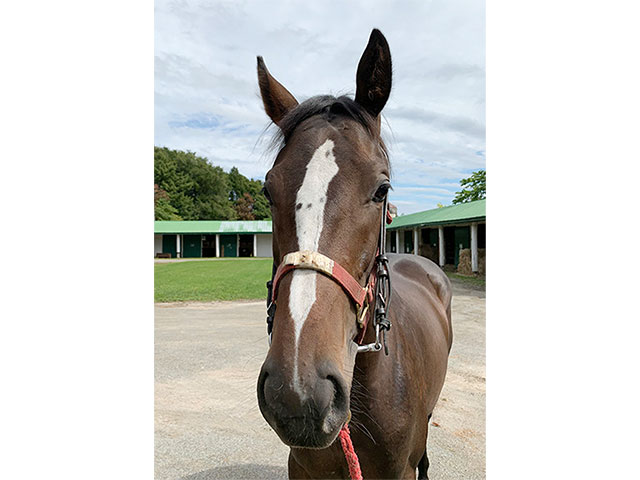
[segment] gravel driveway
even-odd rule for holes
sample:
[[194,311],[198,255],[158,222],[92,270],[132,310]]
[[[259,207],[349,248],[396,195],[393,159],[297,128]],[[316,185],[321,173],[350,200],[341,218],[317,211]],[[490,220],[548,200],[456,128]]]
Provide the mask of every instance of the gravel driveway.
[[[262,417],[258,408],[255,391],[258,372],[267,351],[265,323],[265,307],[263,302],[227,302],[199,304],[155,304],[155,476],[156,480],[271,479],[285,479],[288,451]],[[485,296],[483,291],[454,282],[453,307],[454,342],[444,389],[433,416],[429,435],[430,479],[485,479]]]

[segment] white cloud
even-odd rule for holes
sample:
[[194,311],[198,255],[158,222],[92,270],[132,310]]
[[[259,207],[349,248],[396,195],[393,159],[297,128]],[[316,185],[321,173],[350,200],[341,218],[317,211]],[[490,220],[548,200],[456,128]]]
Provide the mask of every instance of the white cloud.
[[437,203],[450,203],[461,179],[472,171],[485,166],[485,146],[484,3],[474,1],[452,2],[288,2],[206,1],[172,2],[157,0],[155,20],[155,144],[193,151],[228,170],[235,165],[247,176],[261,179],[269,168],[271,158],[264,155],[265,145],[257,142],[268,123],[259,97],[255,69],[256,55],[263,55],[271,72],[300,100],[319,94],[353,93],[355,89],[355,70],[372,28],[379,27],[389,41],[394,64],[394,84],[392,94],[384,113],[392,131],[385,128],[392,159],[394,192],[401,214],[435,207]]

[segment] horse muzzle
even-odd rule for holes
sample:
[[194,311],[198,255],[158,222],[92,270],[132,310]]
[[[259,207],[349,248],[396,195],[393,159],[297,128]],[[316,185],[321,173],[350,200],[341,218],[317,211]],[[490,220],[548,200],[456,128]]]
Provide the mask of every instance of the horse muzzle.
[[298,379],[293,379],[275,366],[267,359],[260,372],[257,389],[259,406],[263,416],[285,444],[291,447],[320,449],[328,447],[334,442],[343,424],[347,421],[349,413],[349,395],[346,383],[337,369],[327,364],[306,373]]

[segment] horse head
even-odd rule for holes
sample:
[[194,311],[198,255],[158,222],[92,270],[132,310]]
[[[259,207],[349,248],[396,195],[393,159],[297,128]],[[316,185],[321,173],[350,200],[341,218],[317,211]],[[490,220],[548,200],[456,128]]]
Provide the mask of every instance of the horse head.
[[[391,88],[391,56],[387,42],[380,31],[374,29],[357,68],[355,100],[348,97],[316,96],[301,103],[270,74],[262,58],[258,57],[258,79],[265,111],[278,128],[280,148],[275,161],[265,179],[264,191],[271,205],[273,221],[273,252],[275,265],[279,265],[287,253],[304,251],[317,252],[338,264],[364,288],[374,266],[381,219],[390,182],[390,166],[385,147],[380,135],[380,114],[389,96]],[[272,342],[259,376],[257,392],[261,413],[284,443],[292,447],[325,448],[333,442],[349,417],[349,403],[357,346],[354,340],[360,331],[356,320],[357,308],[338,282],[316,270],[296,269],[281,278],[278,288],[277,306],[273,320]]]

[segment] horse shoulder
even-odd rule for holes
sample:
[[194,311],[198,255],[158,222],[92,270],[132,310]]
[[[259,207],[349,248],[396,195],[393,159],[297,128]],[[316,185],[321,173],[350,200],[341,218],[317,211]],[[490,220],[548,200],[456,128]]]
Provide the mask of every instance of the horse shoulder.
[[409,254],[388,254],[391,280],[394,292],[405,298],[409,295],[415,295],[415,289],[422,291],[439,304],[437,310],[443,313],[442,323],[445,329],[450,350],[452,342],[451,308],[452,292],[450,280],[439,266],[427,258]]

